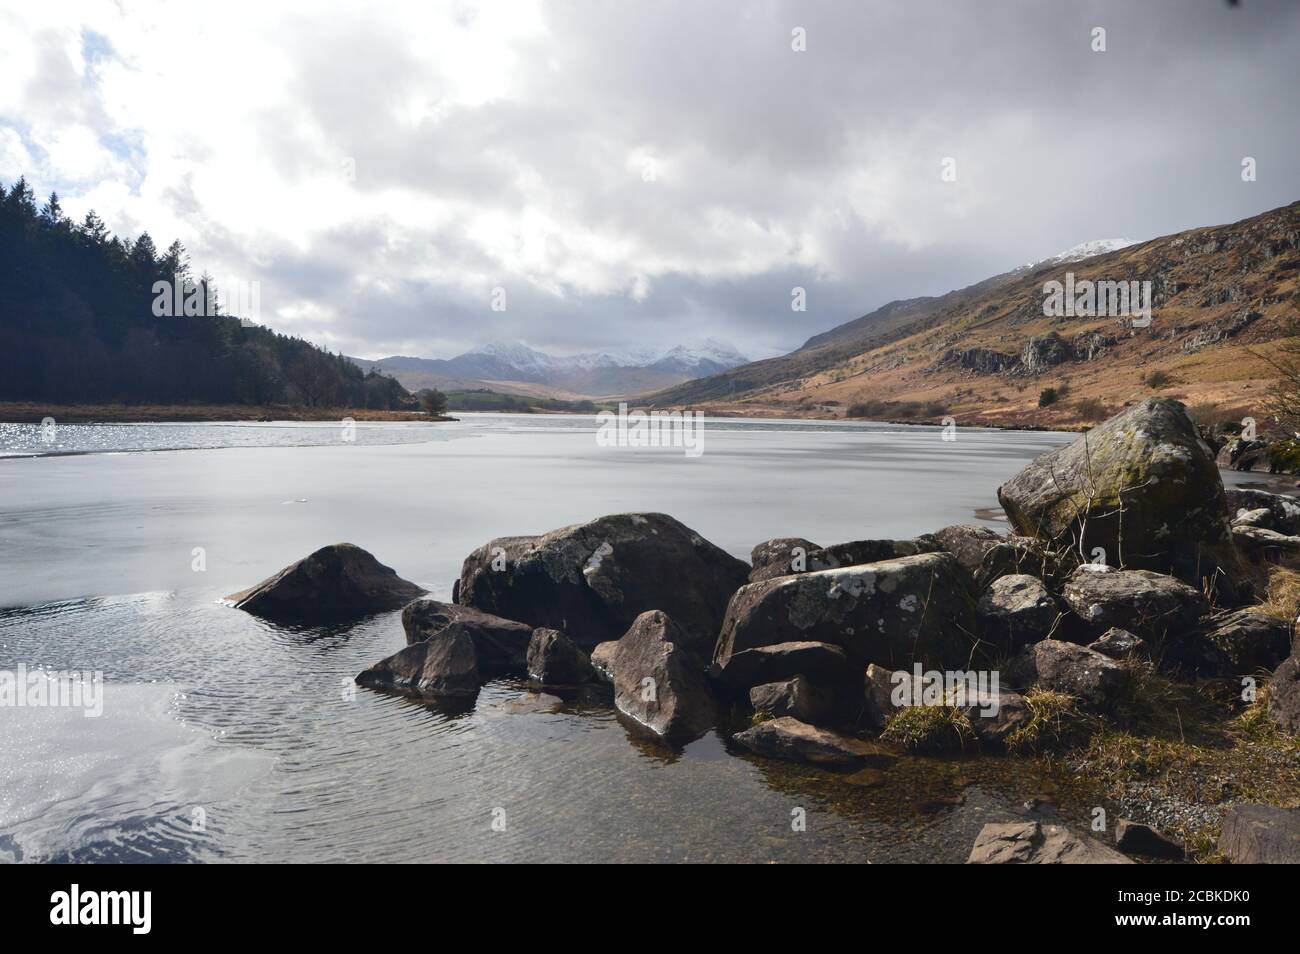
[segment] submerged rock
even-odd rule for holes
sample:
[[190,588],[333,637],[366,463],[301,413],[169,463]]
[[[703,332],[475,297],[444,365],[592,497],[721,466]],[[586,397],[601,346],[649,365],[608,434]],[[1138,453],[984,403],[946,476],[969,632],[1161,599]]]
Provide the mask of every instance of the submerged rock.
[[357,684],[368,687],[403,690],[436,697],[471,698],[479,692],[481,682],[474,642],[468,631],[454,623],[432,638],[410,645],[365,670],[354,679]]
[[527,670],[529,677],[546,685],[575,685],[598,680],[600,676],[593,667],[588,655],[575,645],[568,637],[556,630],[544,628],[534,630],[527,651]]
[[797,675],[788,680],[763,684],[753,687],[749,693],[750,704],[756,712],[774,717],[791,716],[803,722],[815,725],[824,725],[833,718],[835,699],[833,691],[816,685],[803,675]]
[[621,636],[641,613],[659,608],[670,615],[682,629],[679,646],[709,658],[730,597],[747,580],[750,568],[669,516],[652,512],[604,516],[588,523],[557,529],[542,536],[498,538],[475,551],[463,563],[457,591],[459,603],[532,625],[562,630],[584,649]]
[[526,667],[528,650],[533,631],[532,627],[469,607],[427,599],[413,601],[405,607],[402,614],[402,622],[408,644],[414,644],[431,638],[457,623],[474,641],[480,669],[486,673],[522,673]]
[[732,657],[744,651],[778,643],[819,642],[841,646],[855,668],[873,662],[893,668],[908,667],[916,660],[931,668],[953,668],[968,661],[978,638],[969,576],[950,553],[936,552],[887,561],[776,578],[744,586],[730,600],[714,659],[725,672]]
[[1130,858],[1094,839],[1076,834],[1060,826],[1033,821],[986,824],[979,833],[967,861],[968,864],[1133,864]]
[[1000,650],[1013,651],[1028,643],[1035,642],[1047,636],[1051,631],[1060,612],[1056,602],[1037,578],[1023,574],[1010,574],[994,580],[980,598],[977,608],[985,636]]
[[733,736],[731,741],[748,750],[769,757],[827,765],[850,765],[871,763],[876,767],[886,766],[894,761],[894,756],[889,750],[876,743],[850,737],[831,730],[809,725],[789,715],[760,723]]
[[697,657],[682,647],[683,631],[665,612],[654,610],[639,615],[625,634],[609,650],[601,647],[600,660],[612,675],[616,708],[661,737],[682,740],[700,735],[712,726],[716,718],[715,702]]
[[1124,669],[1112,659],[1084,646],[1057,640],[1045,640],[1025,648],[1011,664],[1011,675],[1016,684],[1026,687],[1036,686],[1070,694],[1088,708],[1104,710],[1110,707],[1123,692],[1127,679]]
[[1300,864],[1300,809],[1276,807],[1258,804],[1240,804],[1229,808],[1223,818],[1221,832],[1217,845],[1219,852],[1235,864]]
[[399,577],[394,570],[380,563],[367,551],[349,543],[339,543],[321,548],[254,586],[226,597],[236,608],[276,622],[309,623],[349,619],[397,609],[426,592],[422,588]]
[[1245,572],[1232,541],[1225,492],[1211,451],[1178,401],[1154,398],[1143,401],[1091,430],[1070,445],[1042,455],[999,489],[998,497],[1017,531],[1046,540],[1054,547],[1089,554],[1102,547],[1111,561],[1127,566],[1170,572],[1200,588],[1203,577],[1217,584],[1244,584]]

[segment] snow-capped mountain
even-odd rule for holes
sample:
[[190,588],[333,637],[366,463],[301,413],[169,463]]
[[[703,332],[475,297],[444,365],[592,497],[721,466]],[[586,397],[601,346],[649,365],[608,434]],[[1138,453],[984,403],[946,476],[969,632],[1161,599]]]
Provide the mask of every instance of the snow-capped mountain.
[[749,359],[728,343],[711,338],[666,349],[638,348],[625,351],[598,351],[565,356],[550,355],[517,341],[495,342],[482,345],[451,359],[431,359],[397,356],[376,360],[350,359],[365,369],[377,366],[398,379],[408,390],[431,386],[457,388],[515,383],[539,386],[576,394],[598,396],[644,393],[720,372],[747,363]]
[[1072,262],[1118,250],[1136,244],[1135,240],[1123,238],[1099,239],[1081,243],[1065,251],[1049,257],[1027,263],[1019,270],[1035,268],[1045,265],[1062,264]]

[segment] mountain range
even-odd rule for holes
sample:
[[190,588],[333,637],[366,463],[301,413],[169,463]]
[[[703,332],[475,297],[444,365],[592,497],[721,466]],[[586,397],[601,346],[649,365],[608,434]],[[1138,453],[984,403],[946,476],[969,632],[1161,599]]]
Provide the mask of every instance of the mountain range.
[[559,397],[602,397],[645,394],[693,379],[712,375],[746,363],[748,359],[731,345],[711,338],[691,345],[680,345],[667,349],[639,349],[623,352],[593,352],[559,357],[532,348],[520,342],[492,342],[450,359],[395,356],[379,359],[348,358],[365,371],[377,369],[393,377],[411,391],[435,387],[445,391],[489,388],[507,393]]
[[[896,301],[813,337],[791,354],[742,365],[667,389],[646,399],[648,406],[696,408],[719,414],[938,419],[949,416],[963,423],[1079,428],[1155,391],[1221,416],[1263,414],[1258,404],[1277,373],[1266,359],[1292,330],[1300,272],[1300,206],[1299,202],[1229,225],[1196,228],[1144,242],[1104,239],[944,294]],[[1138,328],[1122,317],[1053,317],[1044,306],[1045,283],[1065,280],[1068,272],[1078,281],[1150,281],[1152,312],[1151,325]]]

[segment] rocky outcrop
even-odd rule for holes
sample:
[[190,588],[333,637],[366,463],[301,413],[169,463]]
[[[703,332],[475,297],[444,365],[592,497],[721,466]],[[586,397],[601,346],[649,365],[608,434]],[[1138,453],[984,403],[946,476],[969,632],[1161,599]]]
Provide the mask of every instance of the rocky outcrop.
[[1131,860],[1119,852],[1094,839],[1078,835],[1060,826],[1029,820],[1015,822],[986,824],[981,830],[967,860],[967,864],[1132,864]]
[[1300,655],[1292,655],[1274,671],[1270,685],[1268,708],[1269,718],[1282,729],[1294,733],[1300,733]]
[[1145,653],[1146,645],[1142,639],[1134,634],[1118,627],[1111,627],[1099,638],[1086,647],[1114,659],[1125,659],[1135,655]]
[[1209,609],[1199,591],[1172,577],[1144,570],[1122,570],[1086,563],[1073,572],[1062,589],[1062,600],[1072,612],[1082,630],[1094,639],[1112,627],[1124,629],[1149,641],[1162,643],[1177,638],[1195,627],[1197,620]]
[[1035,577],[1023,574],[1012,574],[995,579],[979,599],[977,610],[985,638],[1001,651],[1014,651],[1027,644],[1045,638],[1051,631],[1060,611],[1055,601],[1041,582]]
[[825,725],[833,718],[835,702],[833,691],[816,685],[803,675],[797,675],[791,679],[754,686],[749,693],[749,701],[755,711],[771,717],[790,716],[802,722],[814,725]]
[[657,735],[671,740],[686,740],[702,734],[712,726],[716,717],[714,700],[697,657],[682,647],[684,632],[665,612],[653,610],[640,614],[613,648],[601,653],[601,660],[611,674],[615,692],[615,705],[620,711]]
[[503,618],[466,606],[426,599],[413,601],[403,609],[402,622],[408,645],[431,639],[455,623],[471,636],[474,642],[480,670],[485,674],[522,673],[526,667],[528,650],[534,629],[526,624]]
[[976,624],[968,574],[950,553],[936,552],[893,560],[777,578],[743,586],[730,600],[714,659],[725,671],[732,656],[747,650],[780,643],[811,641],[841,645],[854,667],[873,662],[893,668],[908,667],[916,660],[931,668],[955,668],[969,660],[976,641]]
[[834,686],[842,684],[855,672],[844,650],[837,645],[815,641],[797,641],[756,647],[730,654],[709,668],[710,675],[732,691],[746,691],[756,685],[787,680],[799,675],[805,675],[823,685]]
[[478,693],[481,682],[474,642],[468,631],[454,623],[432,638],[410,645],[365,670],[354,679],[361,686],[407,691],[428,696],[450,698],[472,698]]
[[1290,623],[1257,610],[1241,609],[1230,611],[1220,611],[1202,622],[1202,632],[1209,641],[1226,655],[1235,674],[1246,675],[1262,669],[1272,670],[1288,657],[1292,650],[1292,627]]
[[458,603],[538,627],[559,628],[585,649],[622,635],[641,613],[655,609],[664,610],[682,629],[679,646],[709,658],[731,594],[748,580],[750,566],[734,558],[670,516],[654,513],[605,516],[582,525],[561,528],[539,537],[509,537],[491,541],[465,559],[458,585]]
[[1009,667],[1013,684],[1025,687],[1036,686],[1073,695],[1087,708],[1100,711],[1110,709],[1124,690],[1127,680],[1124,669],[1111,658],[1081,645],[1057,640],[1045,640],[1025,648]]
[[1230,807],[1224,815],[1217,847],[1220,853],[1234,864],[1300,864],[1300,809],[1276,807],[1258,804],[1242,804]]
[[1046,372],[1060,364],[1068,361],[1077,360],[1078,354],[1072,344],[1066,341],[1055,331],[1046,335],[1030,339],[1024,347],[1019,357],[1018,373],[1029,376],[1035,376]]
[[256,585],[224,598],[237,608],[275,622],[292,623],[311,623],[344,620],[397,609],[424,593],[422,588],[397,576],[394,570],[380,563],[367,551],[348,543],[339,543],[321,548]]
[[802,571],[807,569],[807,555],[821,548],[816,544],[803,538],[786,537],[769,540],[755,546],[751,553],[751,561],[752,569],[747,579],[752,582]]
[[546,685],[578,685],[600,679],[588,656],[565,635],[556,630],[538,627],[533,633],[527,652],[527,671],[530,678]]
[[994,546],[1002,541],[1003,537],[995,531],[984,526],[959,524],[943,528],[932,535],[942,549],[953,554],[966,570],[974,577],[979,573],[985,554]]
[[1300,502],[1294,497],[1251,489],[1237,488],[1229,488],[1225,491],[1229,513],[1235,520],[1243,511],[1266,510],[1270,513],[1270,521],[1264,525],[1268,528],[1287,535],[1300,534]]
[[1171,860],[1183,860],[1185,856],[1184,846],[1178,841],[1160,830],[1149,825],[1120,818],[1115,829],[1115,838],[1116,848],[1127,853]]
[[739,746],[757,754],[769,757],[825,765],[844,766],[870,764],[881,767],[894,762],[894,755],[880,744],[847,736],[831,730],[810,725],[789,716],[785,716],[760,723],[733,736],[732,741]]
[[1110,563],[1171,573],[1199,588],[1208,576],[1226,597],[1237,597],[1236,587],[1244,587],[1245,571],[1231,539],[1225,494],[1213,456],[1179,402],[1154,398],[1143,401],[1089,431],[1072,444],[1040,456],[998,490],[998,496],[1014,527],[1021,533],[1041,538],[1056,548],[1090,554],[1102,547]]

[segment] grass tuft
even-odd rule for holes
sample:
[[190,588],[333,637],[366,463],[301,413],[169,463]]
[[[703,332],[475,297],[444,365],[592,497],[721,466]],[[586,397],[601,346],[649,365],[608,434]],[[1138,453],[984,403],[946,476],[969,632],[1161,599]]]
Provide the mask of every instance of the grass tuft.
[[898,745],[912,752],[943,752],[965,749],[975,738],[973,727],[964,709],[954,706],[907,706],[900,709],[891,716],[881,736],[881,740]]

